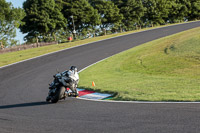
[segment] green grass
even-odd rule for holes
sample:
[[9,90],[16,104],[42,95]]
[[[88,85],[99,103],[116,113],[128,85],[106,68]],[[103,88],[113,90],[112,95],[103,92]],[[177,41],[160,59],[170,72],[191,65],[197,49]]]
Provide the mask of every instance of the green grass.
[[[151,101],[200,101],[200,28],[196,28],[184,32],[147,43],[136,47],[111,57],[99,63],[92,66],[80,73],[80,81],[79,88],[86,88],[102,92],[109,92],[114,93],[117,95],[112,99],[117,100],[128,100]],[[92,81],[94,81],[96,85],[95,87],[92,87]]]
[[[52,45],[36,48],[29,49],[25,50],[19,51],[8,53],[0,54],[0,67],[3,66],[17,62],[21,61],[35,57],[46,54],[48,53],[57,51],[68,48],[80,45],[97,41],[114,37],[122,35],[127,35],[125,34],[133,33],[139,31],[143,31],[149,29],[153,29],[151,28],[147,28],[145,29],[132,31],[121,33],[109,35],[98,37],[83,40],[67,43],[65,43],[57,45]],[[157,26],[160,27],[164,27],[164,25],[162,26]],[[175,24],[170,24],[173,25]]]

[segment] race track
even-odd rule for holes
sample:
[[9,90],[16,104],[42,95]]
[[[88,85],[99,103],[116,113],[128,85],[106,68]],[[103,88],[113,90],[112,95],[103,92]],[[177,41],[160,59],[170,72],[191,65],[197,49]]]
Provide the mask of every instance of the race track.
[[137,33],[97,42],[66,50],[37,58],[6,67],[0,68],[0,133],[83,133],[136,133],[199,133],[200,129],[200,104],[196,103],[116,103],[104,102],[90,101],[73,98],[69,98],[65,101],[61,101],[56,104],[51,104],[44,102],[48,92],[48,84],[53,80],[52,75],[56,73],[56,69],[63,71],[67,69],[72,65],[76,65],[80,69],[81,69],[100,60],[149,41],[200,26],[200,21],[188,23],[161,28]]

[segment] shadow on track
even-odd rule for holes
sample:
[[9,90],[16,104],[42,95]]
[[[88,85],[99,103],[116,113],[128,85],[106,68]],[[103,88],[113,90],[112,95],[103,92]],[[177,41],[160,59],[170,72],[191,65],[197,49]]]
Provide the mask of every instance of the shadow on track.
[[38,106],[47,105],[52,103],[45,102],[43,101],[39,102],[35,102],[25,103],[20,104],[6,105],[0,106],[0,109],[4,109],[15,108],[25,107]]

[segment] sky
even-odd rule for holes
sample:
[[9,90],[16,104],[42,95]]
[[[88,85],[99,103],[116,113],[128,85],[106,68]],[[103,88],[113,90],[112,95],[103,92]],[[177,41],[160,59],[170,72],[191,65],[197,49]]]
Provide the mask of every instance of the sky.
[[[6,0],[7,2],[11,2],[14,7],[18,7],[22,8],[23,4],[23,2],[26,0]],[[22,34],[18,28],[16,33],[17,35],[18,36],[14,39],[19,40],[20,43],[23,43],[24,42],[23,38],[25,35],[26,34]]]

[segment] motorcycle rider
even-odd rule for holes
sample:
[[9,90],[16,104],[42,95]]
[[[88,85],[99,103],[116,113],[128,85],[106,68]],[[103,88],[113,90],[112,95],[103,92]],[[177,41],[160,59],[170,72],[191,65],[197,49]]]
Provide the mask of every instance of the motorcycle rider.
[[66,79],[65,80],[68,84],[69,89],[72,91],[72,95],[76,97],[76,96],[80,95],[79,94],[77,90],[77,86],[79,81],[79,76],[77,71],[77,67],[75,66],[71,66],[69,70],[63,72],[62,74],[66,76]]

